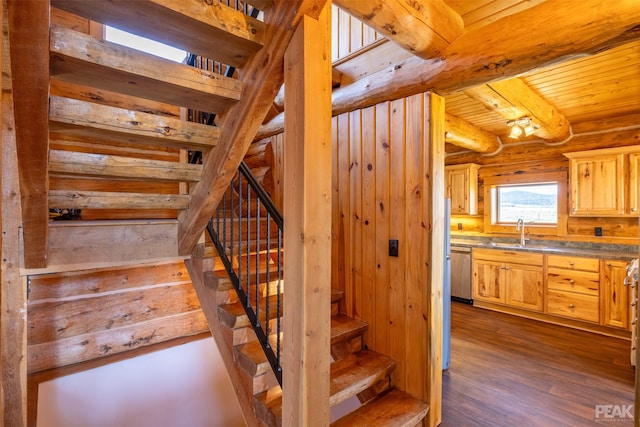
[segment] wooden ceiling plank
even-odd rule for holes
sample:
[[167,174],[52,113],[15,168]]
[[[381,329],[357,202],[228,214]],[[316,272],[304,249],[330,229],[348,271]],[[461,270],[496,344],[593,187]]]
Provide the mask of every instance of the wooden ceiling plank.
[[465,29],[467,30],[479,28],[485,26],[502,18],[510,15],[524,11],[541,3],[547,0],[528,0],[524,1],[504,0],[493,0],[493,1],[466,14],[463,18],[465,22]]
[[190,182],[196,182],[200,180],[202,166],[193,164],[133,158],[120,156],[54,150],[50,150],[49,171],[53,174],[75,175],[92,177],[111,178],[137,178],[142,180],[155,181]]
[[52,96],[50,100],[49,118],[51,130],[60,133],[83,136],[83,135],[103,138],[109,140],[160,146],[167,146],[185,149],[208,150],[216,146],[219,135],[218,128],[190,122],[186,122],[175,118],[158,116],[151,114],[117,108],[71,99]]
[[466,149],[482,153],[493,153],[499,149],[500,143],[496,136],[478,127],[472,125],[457,117],[450,114],[445,114],[445,142],[453,144]]
[[49,207],[60,209],[183,209],[187,208],[189,195],[167,194],[132,193],[110,192],[74,191],[58,190],[51,190],[49,197]]
[[13,96],[15,112],[15,123],[18,157],[18,165],[23,218],[24,258],[25,267],[30,268],[47,267],[48,216],[47,198],[48,186],[47,162],[48,158],[48,130],[47,111],[49,84],[49,58],[48,49],[49,27],[49,2],[37,2],[14,0],[8,0],[8,21],[11,75],[13,86]]
[[464,32],[464,24],[462,18],[442,0],[433,0],[427,1],[421,0],[409,2],[402,0],[334,0],[335,4],[405,49],[420,57],[425,59],[437,57],[448,46]]
[[497,112],[508,120],[514,120],[526,116],[530,118],[532,126],[536,129],[534,134],[547,141],[562,141],[570,136],[570,125],[567,119],[553,106],[537,94],[519,78],[493,82],[468,89],[465,93],[471,97],[479,101],[488,108]]
[[265,24],[217,1],[185,0],[180,1],[170,0],[92,0],[88,1],[66,0],[52,0],[51,4],[56,7],[107,25],[170,45],[200,55],[238,67],[243,65],[247,59],[262,47],[266,30]]
[[54,25],[51,30],[50,48],[51,52],[51,76],[64,81],[180,106],[218,113],[224,111],[239,99],[241,90],[240,81],[222,75],[165,59],[117,44],[96,39],[92,36]]
[[549,66],[565,60],[610,49],[639,38],[637,24],[640,19],[640,9],[630,2],[603,3],[599,0],[549,0],[525,11],[501,19],[480,29],[467,31],[450,45],[439,59],[425,60],[413,57],[357,81],[350,85],[333,90],[333,114],[336,115],[389,100],[396,99],[431,90],[443,95],[500,79],[509,78]]
[[186,255],[191,253],[237,169],[241,161],[269,110],[278,91],[284,80],[283,60],[285,51],[302,16],[307,15],[317,18],[327,0],[294,0],[276,2],[265,16],[265,22],[269,30],[265,47],[249,60],[240,77],[247,79],[242,98],[222,119],[220,125],[220,143],[211,155],[205,156],[203,167],[203,180],[194,186],[191,193],[191,200],[189,209],[181,214],[179,220],[179,252]]

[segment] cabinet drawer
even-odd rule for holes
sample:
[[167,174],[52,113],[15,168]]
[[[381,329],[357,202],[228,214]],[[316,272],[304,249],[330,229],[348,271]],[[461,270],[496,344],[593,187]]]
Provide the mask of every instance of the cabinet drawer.
[[599,298],[594,296],[562,291],[549,290],[547,294],[547,308],[549,314],[557,315],[599,323]]
[[556,267],[574,270],[579,270],[597,272],[599,271],[599,259],[595,258],[585,258],[572,256],[556,255],[547,255],[547,265],[550,267]]
[[514,251],[515,250],[486,249],[477,248],[473,248],[473,258],[504,263],[505,264],[524,264],[542,266],[543,262],[543,255],[538,253]]
[[584,294],[598,296],[599,294],[599,284],[600,278],[598,273],[586,271],[562,269],[561,268],[549,267],[547,270],[547,285],[548,289],[553,289],[557,290],[568,291]]

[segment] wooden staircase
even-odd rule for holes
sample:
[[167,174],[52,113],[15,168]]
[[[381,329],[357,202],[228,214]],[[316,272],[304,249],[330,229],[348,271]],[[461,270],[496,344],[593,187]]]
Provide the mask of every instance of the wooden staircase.
[[[184,242],[173,241],[176,255],[183,251],[182,244],[200,232],[189,228],[212,215],[214,206],[208,206],[209,195],[230,184],[232,175],[260,123],[256,122],[246,129],[234,121],[241,117],[265,115],[271,100],[254,101],[269,92],[261,87],[279,87],[262,78],[255,63],[279,50],[266,39],[267,29],[264,23],[220,3],[185,0],[91,0],[51,0],[52,6],[98,22],[109,24],[232,65],[262,84],[258,87],[248,87],[249,82],[162,59],[61,26],[52,26],[50,33],[50,72],[49,127],[53,141],[49,155],[49,179],[66,180],[66,185],[49,190],[49,209],[173,210],[178,212],[175,227],[160,236],[168,240],[172,232],[186,235]],[[186,265],[233,384],[248,425],[281,426],[282,392],[241,307],[235,292],[208,248],[197,246]],[[393,388],[389,381],[396,362],[363,347],[364,323],[340,314],[341,292],[334,292],[332,298],[331,356],[334,360],[331,369],[331,406],[356,396],[365,404],[351,414],[337,421],[334,425],[416,425],[428,413],[427,405]],[[158,183],[174,184],[171,190],[161,192],[94,190],[72,186],[87,180],[102,180],[136,181],[135,189]],[[216,114],[220,119],[217,127],[188,122],[169,111],[174,107],[188,108]],[[192,165],[184,162],[184,153],[190,150],[203,152],[205,165]],[[275,21],[284,13],[287,2],[274,2]],[[259,249],[248,243],[246,256],[260,257]],[[252,0],[262,8],[269,9],[272,1]],[[262,282],[259,273],[255,284],[265,287],[271,285]],[[277,30],[276,41],[286,39]],[[277,321],[273,312],[266,321]],[[160,152],[170,154],[150,158]],[[278,336],[271,336],[275,346]]]
[[[395,367],[395,361],[383,355],[367,349],[363,344],[363,336],[367,329],[366,323],[342,314],[343,291],[332,289],[331,337],[330,406],[334,407],[351,398],[357,398],[363,405],[333,422],[331,426],[416,426],[427,415],[428,405],[393,387],[390,376]],[[211,329],[219,332],[219,336],[228,336],[227,341],[233,343],[232,348],[225,348],[226,358],[233,358],[234,364],[232,378],[241,377],[240,383],[246,387],[242,394],[246,396],[253,396],[250,407],[254,421],[266,426],[282,426],[282,389],[278,384],[261,346],[250,329],[248,319],[224,270],[213,266],[221,264],[205,256],[197,260],[192,258],[189,269],[193,277],[202,277],[202,282],[194,281],[198,294],[210,301],[217,301],[216,318],[208,317]],[[274,333],[270,338],[271,347],[276,347],[276,337]],[[200,253],[213,255],[212,250],[204,249]],[[262,258],[261,265],[274,261]],[[191,272],[199,267],[204,270]],[[273,316],[269,319],[275,321]]]

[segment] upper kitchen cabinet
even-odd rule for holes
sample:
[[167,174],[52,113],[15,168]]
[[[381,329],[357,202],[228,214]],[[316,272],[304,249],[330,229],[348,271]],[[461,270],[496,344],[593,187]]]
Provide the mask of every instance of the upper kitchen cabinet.
[[478,175],[479,165],[471,163],[456,165],[445,167],[445,185],[446,197],[451,199],[451,215],[476,215],[478,210],[477,206],[478,194]]
[[640,153],[631,153],[629,156],[629,189],[628,194],[629,206],[629,210],[630,214],[635,215],[638,213],[639,189],[639,185],[640,181],[638,173],[640,170],[639,166],[640,162]]
[[[575,216],[621,216],[637,214],[637,194],[632,198],[630,189],[637,188],[637,158],[632,154],[640,152],[640,148],[635,146],[567,153],[563,154],[570,160],[570,194],[571,202],[570,215]],[[636,163],[635,172],[631,164],[632,160]],[[630,183],[629,177],[635,179],[634,183]]]

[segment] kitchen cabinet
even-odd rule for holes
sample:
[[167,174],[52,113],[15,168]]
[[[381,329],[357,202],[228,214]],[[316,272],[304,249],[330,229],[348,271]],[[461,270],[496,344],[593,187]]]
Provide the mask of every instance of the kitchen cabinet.
[[445,167],[445,197],[451,198],[451,215],[477,215],[478,185],[478,171],[480,166],[472,163],[464,164],[448,166]]
[[547,310],[549,314],[593,322],[600,322],[600,259],[558,255],[547,255]]
[[638,164],[637,154],[640,150],[637,146],[615,148],[568,153],[563,154],[570,160],[570,215],[575,216],[614,216],[637,215],[638,179],[637,180]]
[[630,329],[629,310],[631,288],[624,285],[624,280],[627,275],[626,267],[629,264],[625,261],[607,260],[603,260],[601,267],[601,276],[600,280],[601,284],[603,312],[603,325],[608,326],[626,329]]
[[489,249],[473,249],[473,281],[474,299],[507,305],[513,307],[536,311],[542,311],[544,306],[543,279],[543,256],[540,254]]

